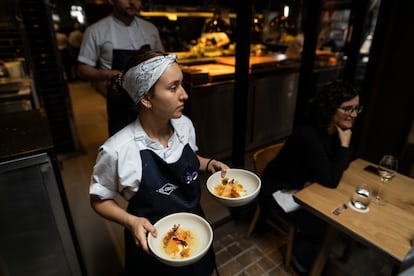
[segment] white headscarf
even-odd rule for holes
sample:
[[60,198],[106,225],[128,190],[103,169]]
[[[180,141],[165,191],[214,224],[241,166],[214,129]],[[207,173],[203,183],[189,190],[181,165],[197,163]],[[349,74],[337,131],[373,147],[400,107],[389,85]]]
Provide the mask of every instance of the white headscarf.
[[157,56],[149,59],[141,63],[136,66],[129,69],[122,77],[122,87],[125,89],[136,104],[142,99],[151,88],[158,80],[167,68],[173,63],[177,61],[177,57],[176,54],[168,54],[170,55]]

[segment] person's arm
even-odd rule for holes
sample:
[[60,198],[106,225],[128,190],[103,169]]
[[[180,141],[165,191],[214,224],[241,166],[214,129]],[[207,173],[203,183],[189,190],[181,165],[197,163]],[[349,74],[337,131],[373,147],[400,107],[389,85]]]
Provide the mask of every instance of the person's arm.
[[219,161],[212,158],[207,158],[203,157],[198,154],[197,155],[198,148],[196,145],[196,138],[195,129],[190,119],[184,115],[183,115],[180,120],[183,125],[180,127],[185,126],[186,126],[186,131],[188,131],[187,136],[189,145],[190,145],[199,161],[200,167],[199,166],[199,171],[203,171],[213,173],[219,171],[223,172],[221,174],[223,178],[229,168],[227,165],[222,162]]
[[200,166],[200,170],[203,171],[207,171],[213,173],[214,173],[217,171],[221,171],[222,173],[222,177],[224,177],[226,173],[227,169],[229,169],[229,167],[225,164],[224,163],[214,159],[205,158],[198,155],[197,156],[198,160],[199,159]]
[[110,70],[110,66],[102,66],[102,68],[98,67],[97,65],[102,54],[101,49],[102,45],[100,44],[99,33],[98,29],[92,27],[86,29],[79,51],[78,58],[77,56],[78,64],[78,72],[80,77],[85,80],[94,82],[103,81],[103,82],[109,80],[113,76],[119,73],[120,71]]
[[81,78],[85,80],[92,81],[106,81],[110,79],[111,77],[116,75],[120,73],[120,71],[114,70],[105,70],[96,68],[84,63],[79,63],[78,66],[78,71]]
[[119,224],[127,228],[133,235],[135,239],[136,244],[142,247],[143,250],[149,253],[147,241],[147,233],[150,232],[155,238],[157,234],[155,227],[151,224],[149,220],[143,217],[138,217],[128,213],[115,202],[116,201],[111,199],[103,200],[99,199],[96,195],[90,195],[90,199],[91,207],[101,216],[111,221]]
[[[99,148],[99,150],[94,167],[89,188],[89,195],[91,207],[96,213],[104,218],[120,225],[131,231],[137,245],[140,245],[144,250],[148,252],[148,247],[146,238],[148,231],[153,235],[157,234],[153,226],[146,218],[134,216],[135,215],[129,213],[115,201],[116,196],[120,194],[117,183],[119,163],[118,162],[118,153],[105,144]],[[141,164],[137,164],[138,168]]]

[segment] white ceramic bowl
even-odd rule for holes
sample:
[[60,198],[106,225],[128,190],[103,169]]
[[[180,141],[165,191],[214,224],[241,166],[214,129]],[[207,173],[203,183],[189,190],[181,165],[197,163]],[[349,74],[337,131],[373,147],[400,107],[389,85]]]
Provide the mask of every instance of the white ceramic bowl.
[[[190,213],[183,212],[171,214],[165,217],[156,222],[154,225],[157,230],[158,234],[156,238],[149,234],[148,237],[148,246],[157,259],[166,264],[177,267],[178,266],[183,266],[191,264],[201,259],[208,251],[213,241],[213,231],[209,223],[203,218],[197,215]],[[174,224],[177,225],[179,224],[181,229],[189,230],[194,236],[195,242],[192,246],[190,256],[183,258],[174,258],[165,253],[162,241],[166,234],[173,228]]]
[[238,198],[232,198],[220,196],[214,193],[214,189],[217,185],[221,183],[221,171],[216,172],[209,177],[206,184],[209,192],[214,199],[228,207],[236,207],[245,205],[249,203],[255,199],[258,195],[261,187],[261,181],[259,177],[255,174],[247,170],[241,169],[228,169],[226,175],[230,179],[234,179],[241,184],[246,192],[246,194]]

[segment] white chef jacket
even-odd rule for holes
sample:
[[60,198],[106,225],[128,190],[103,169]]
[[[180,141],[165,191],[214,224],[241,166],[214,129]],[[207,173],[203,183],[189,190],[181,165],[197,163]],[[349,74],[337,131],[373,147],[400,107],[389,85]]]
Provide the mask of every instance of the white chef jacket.
[[158,30],[155,25],[150,22],[136,16],[134,20],[130,25],[127,26],[121,21],[112,15],[110,15],[91,25],[85,30],[78,58],[78,61],[101,69],[111,70],[112,66],[112,59],[113,49],[132,50],[138,50],[145,45],[149,45],[151,49],[163,52],[165,51],[161,42]]
[[127,201],[138,191],[142,176],[142,162],[140,154],[141,150],[147,149],[151,150],[168,163],[176,162],[180,158],[185,145],[188,143],[195,153],[198,149],[196,144],[195,131],[194,127],[190,119],[183,115],[178,119],[170,119],[174,132],[168,142],[168,147],[164,148],[158,141],[151,140],[142,128],[139,118],[121,130],[111,137],[100,147],[96,163],[94,167],[89,190],[90,194],[96,195],[102,199],[113,199],[120,193]]

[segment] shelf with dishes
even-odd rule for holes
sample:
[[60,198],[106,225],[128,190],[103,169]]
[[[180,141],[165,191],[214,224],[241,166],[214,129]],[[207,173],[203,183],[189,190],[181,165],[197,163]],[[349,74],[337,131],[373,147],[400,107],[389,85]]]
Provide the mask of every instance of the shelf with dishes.
[[32,80],[29,78],[14,78],[4,77],[0,79],[0,113],[12,112],[17,111],[25,111],[34,109],[36,106],[36,102],[33,96],[33,91]]

